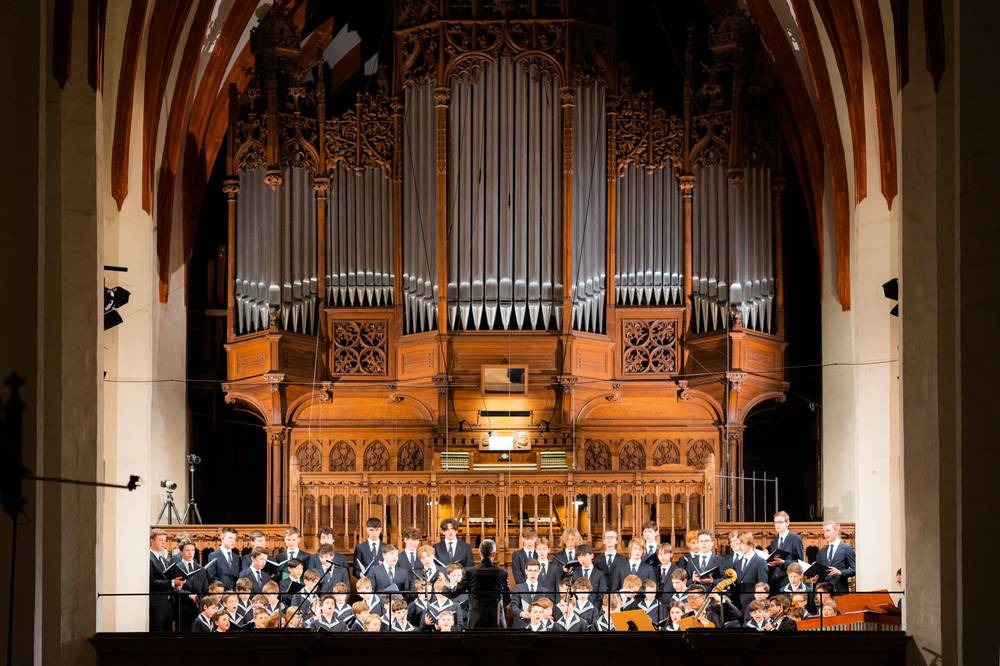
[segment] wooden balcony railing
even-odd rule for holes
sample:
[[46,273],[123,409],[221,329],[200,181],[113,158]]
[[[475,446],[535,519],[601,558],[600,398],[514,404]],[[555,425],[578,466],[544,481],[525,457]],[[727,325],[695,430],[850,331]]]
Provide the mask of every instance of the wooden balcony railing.
[[330,525],[336,530],[338,550],[350,552],[364,534],[365,522],[373,516],[383,520],[385,539],[400,544],[402,529],[415,525],[429,542],[438,541],[440,520],[453,516],[460,521],[459,535],[474,546],[487,537],[496,540],[501,557],[518,546],[518,538],[524,527],[531,526],[555,544],[566,527],[577,527],[586,541],[599,541],[603,531],[614,529],[625,539],[640,530],[643,522],[657,521],[663,539],[682,545],[685,530],[713,527],[713,516],[707,507],[715,507],[715,465],[709,464],[705,470],[666,466],[653,471],[569,472],[441,472],[351,473],[329,472],[302,473],[290,496],[290,523],[302,525],[306,548],[313,547],[319,526]]

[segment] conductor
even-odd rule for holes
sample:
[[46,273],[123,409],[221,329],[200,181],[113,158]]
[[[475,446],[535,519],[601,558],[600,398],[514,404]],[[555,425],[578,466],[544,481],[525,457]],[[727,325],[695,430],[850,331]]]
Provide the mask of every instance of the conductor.
[[455,589],[454,594],[469,593],[469,611],[467,629],[497,629],[502,608],[509,603],[509,593],[507,571],[493,562],[493,558],[496,548],[494,541],[486,539],[480,545],[481,561],[479,565],[465,568],[463,578]]

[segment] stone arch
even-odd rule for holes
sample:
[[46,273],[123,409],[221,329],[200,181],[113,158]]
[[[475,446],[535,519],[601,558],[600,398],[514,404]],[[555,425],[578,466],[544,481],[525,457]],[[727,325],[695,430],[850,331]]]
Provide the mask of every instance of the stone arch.
[[587,440],[586,445],[584,461],[585,470],[611,470],[611,452],[606,442],[599,440]]
[[328,470],[332,472],[347,472],[356,470],[356,454],[352,445],[348,441],[340,440],[333,444],[330,450],[328,466]]
[[385,443],[379,440],[374,440],[366,448],[364,454],[364,471],[389,471],[390,467],[390,456],[388,448]]
[[626,440],[622,445],[619,451],[619,470],[641,470],[645,468],[646,464],[646,457],[645,450],[641,441],[637,440]]
[[397,471],[422,471],[424,468],[424,454],[421,442],[414,440],[408,440],[401,445],[397,453]]

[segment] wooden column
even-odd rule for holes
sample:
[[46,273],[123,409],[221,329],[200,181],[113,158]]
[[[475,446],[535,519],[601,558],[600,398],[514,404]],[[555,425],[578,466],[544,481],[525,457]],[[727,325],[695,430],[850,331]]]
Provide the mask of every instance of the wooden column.
[[236,336],[235,327],[235,265],[236,243],[236,211],[239,189],[239,182],[236,178],[224,179],[223,190],[227,197],[227,250],[226,254],[227,268],[227,312],[226,316],[227,328],[227,342],[233,342]]
[[267,481],[268,493],[266,507],[267,520],[271,523],[283,523],[287,521],[288,513],[285,498],[287,494],[288,472],[287,466],[288,430],[282,426],[270,426],[265,428],[267,439]]
[[573,265],[573,139],[574,135],[573,118],[575,103],[575,91],[572,86],[560,87],[560,96],[562,112],[562,171],[563,233],[563,311],[562,332],[568,334],[572,332],[572,318],[573,300],[572,293],[574,280]]
[[784,293],[782,235],[782,218],[781,211],[782,195],[786,185],[785,177],[777,176],[772,179],[772,221],[774,233],[775,279],[775,331],[777,336],[783,339],[785,331],[784,322]]
[[447,248],[448,180],[447,176],[448,116],[450,89],[444,86],[435,87],[434,96],[437,123],[436,134],[437,159],[436,166],[437,186],[436,190],[437,236],[437,266],[438,332],[446,335],[448,326],[446,286],[447,282]]

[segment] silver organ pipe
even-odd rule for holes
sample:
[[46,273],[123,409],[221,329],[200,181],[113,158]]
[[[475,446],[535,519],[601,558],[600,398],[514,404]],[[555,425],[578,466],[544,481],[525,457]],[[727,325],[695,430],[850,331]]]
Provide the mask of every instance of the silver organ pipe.
[[597,333],[605,333],[606,261],[606,152],[607,148],[605,104],[605,86],[599,82],[577,85],[574,110],[573,189],[573,269],[574,283],[572,287],[573,309],[573,329]]
[[437,293],[436,152],[436,113],[431,82],[405,88],[405,99],[403,149],[403,192],[402,287],[404,316],[404,334],[416,333],[435,330],[437,326]]
[[504,56],[452,81],[450,111],[449,281],[447,288],[449,327],[454,330],[546,329],[559,326],[559,301],[561,297],[561,233],[560,110],[557,79]]
[[237,311],[237,333],[242,334],[267,329],[270,310],[277,312],[279,325],[286,330],[302,333],[315,332],[317,305],[315,215],[316,217],[312,170],[297,168],[285,168],[282,174],[282,183],[274,188],[264,182],[264,168],[239,173],[240,191],[237,207],[237,234],[235,295]]
[[343,307],[379,307],[392,305],[393,284],[391,219],[392,187],[388,174],[381,168],[373,167],[357,172],[341,164],[333,175],[327,201],[327,271],[326,280],[328,305]]
[[682,239],[683,215],[681,195],[673,164],[668,161],[665,166],[651,169],[633,163],[626,166],[617,182],[616,222],[616,303],[623,306],[650,306],[679,305],[682,299],[683,255]]
[[770,333],[774,326],[774,256],[770,169],[764,166],[744,167],[742,180],[736,185],[729,184],[725,165],[698,166],[696,174],[693,227],[693,307],[696,332],[707,332],[728,328],[730,313],[738,312],[744,327]]

